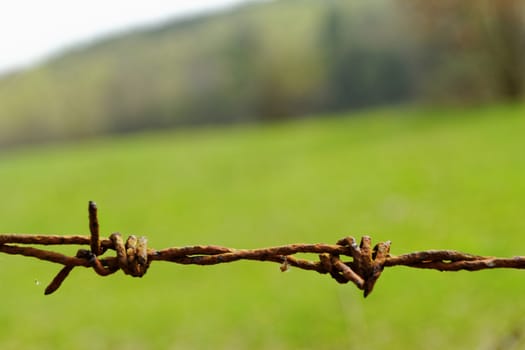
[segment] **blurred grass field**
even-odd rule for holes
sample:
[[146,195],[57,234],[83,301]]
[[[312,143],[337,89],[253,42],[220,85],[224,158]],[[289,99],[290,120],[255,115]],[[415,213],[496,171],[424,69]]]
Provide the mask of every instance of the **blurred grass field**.
[[[523,105],[462,109],[383,109],[346,116],[269,125],[153,133],[21,149],[0,155],[0,232],[9,233],[87,234],[87,200],[98,202],[101,228],[105,236],[116,231],[146,235],[153,248],[199,244],[216,244],[239,248],[253,248],[300,242],[334,242],[346,235],[370,234],[374,240],[393,240],[392,254],[428,249],[454,249],[485,255],[515,256],[523,254],[525,192],[525,109]],[[520,301],[525,289],[525,275],[520,271],[504,270],[446,273],[397,267],[386,270],[372,294],[365,300],[353,285],[338,285],[326,276],[294,269],[282,274],[275,263],[242,262],[206,267],[153,263],[145,278],[133,279],[120,273],[103,279],[88,269],[76,268],[58,292],[45,298],[42,291],[61,266],[24,257],[0,255],[1,300],[0,339],[1,349],[378,349],[489,349],[525,346],[525,304]]]

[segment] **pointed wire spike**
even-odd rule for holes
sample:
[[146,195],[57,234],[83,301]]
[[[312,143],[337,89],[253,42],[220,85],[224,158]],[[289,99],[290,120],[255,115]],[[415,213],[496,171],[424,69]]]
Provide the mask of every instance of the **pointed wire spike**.
[[74,267],[75,266],[64,266],[58,273],[46,288],[44,292],[45,296],[51,294],[57,290],[62,284],[66,277],[67,277]]
[[91,243],[90,241],[91,252],[97,256],[101,254],[100,243],[99,230],[99,226],[97,214],[97,207],[95,201],[89,201],[88,207],[89,217],[89,227],[91,235]]

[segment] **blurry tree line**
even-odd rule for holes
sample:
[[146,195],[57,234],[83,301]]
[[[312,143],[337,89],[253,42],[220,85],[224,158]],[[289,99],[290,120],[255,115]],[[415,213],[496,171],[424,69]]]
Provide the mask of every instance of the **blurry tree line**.
[[424,96],[441,100],[451,100],[470,102],[482,102],[496,99],[505,100],[517,100],[523,98],[525,85],[525,2],[518,0],[492,0],[470,1],[443,0],[439,1],[409,0],[399,0],[408,13],[415,14],[410,18],[413,28],[418,32],[417,43],[418,61],[424,71],[433,81],[422,84]]
[[182,125],[272,120],[382,105],[406,103],[489,103],[494,101],[523,99],[525,84],[525,6],[521,0],[376,0],[364,2],[352,1],[281,0],[276,2],[247,4],[232,11],[182,20],[132,32],[66,51],[38,67],[0,77],[0,145],[86,137],[102,133],[122,132]]

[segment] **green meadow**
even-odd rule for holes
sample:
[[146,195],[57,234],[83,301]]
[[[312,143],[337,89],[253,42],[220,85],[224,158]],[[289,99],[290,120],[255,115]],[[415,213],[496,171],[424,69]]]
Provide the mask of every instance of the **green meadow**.
[[[478,254],[504,256],[525,255],[523,240],[525,232],[525,107],[517,104],[463,109],[436,109],[408,108],[384,109],[284,123],[158,132],[21,148],[0,154],[0,233],[87,234],[87,200],[97,201],[102,235],[117,232],[147,236],[151,248],[213,243],[236,248],[255,248],[293,243],[334,243],[343,236],[369,234],[375,241],[392,240],[392,255],[427,249],[454,249]],[[373,349],[493,349],[525,346],[525,273],[517,270],[495,270],[474,272],[441,272],[394,267],[386,270],[367,299],[352,285],[339,285],[326,275],[295,269],[281,274],[278,264],[247,261],[203,267],[154,262],[144,278],[131,278],[121,272],[104,278],[85,268],[76,268],[55,295],[43,296],[45,287],[61,266],[29,258],[0,254],[0,343],[2,349]],[[55,248],[74,255],[77,247]]]

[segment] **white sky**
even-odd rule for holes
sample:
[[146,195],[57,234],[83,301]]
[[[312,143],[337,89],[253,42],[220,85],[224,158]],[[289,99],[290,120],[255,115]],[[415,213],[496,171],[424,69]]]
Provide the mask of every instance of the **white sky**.
[[224,8],[244,1],[240,0],[145,0],[138,1],[120,0],[93,0],[89,1],[71,0],[0,0],[0,73],[32,64],[65,47],[90,40],[110,33],[117,32],[134,27],[146,25],[171,18],[216,9]]

